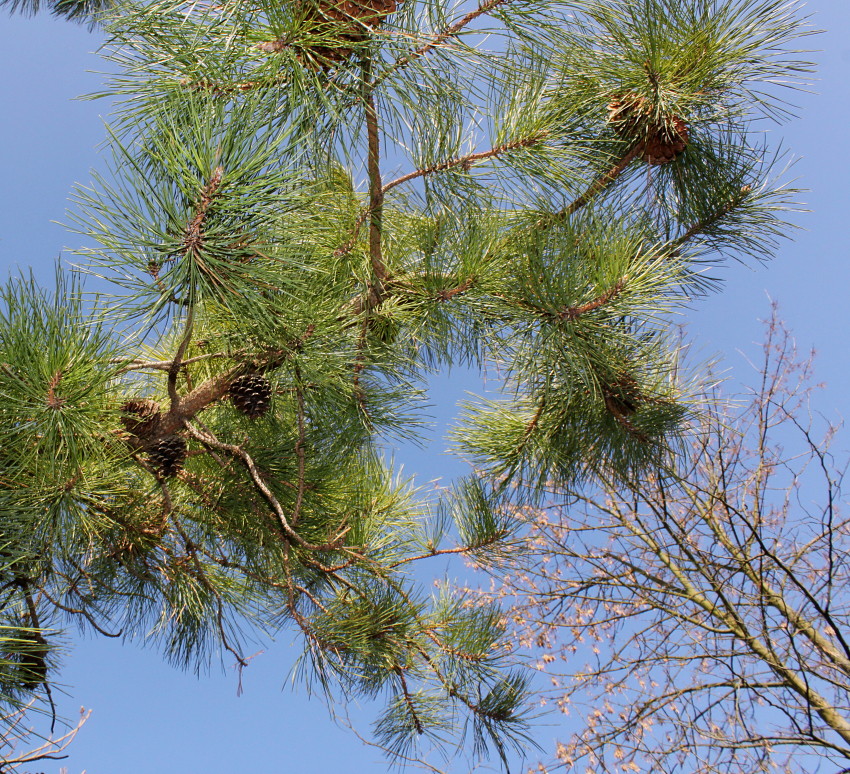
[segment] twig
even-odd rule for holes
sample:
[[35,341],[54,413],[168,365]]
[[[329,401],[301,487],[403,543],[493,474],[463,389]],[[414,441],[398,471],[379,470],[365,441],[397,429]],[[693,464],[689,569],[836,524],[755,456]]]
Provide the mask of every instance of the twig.
[[304,396],[301,387],[301,376],[300,369],[296,364],[295,371],[295,376],[298,388],[296,392],[297,408],[297,421],[298,437],[294,449],[297,460],[297,473],[298,477],[296,497],[291,520],[292,526],[296,526],[299,520],[305,490],[306,466],[304,446],[305,436],[305,421]]
[[[158,434],[163,435],[173,434],[182,428],[184,419],[191,419],[209,405],[225,396],[232,382],[247,371],[248,366],[241,364],[230,369],[224,373],[206,380],[179,401],[178,405],[161,418],[158,427]],[[315,325],[309,324],[300,338],[295,341],[286,349],[272,351],[251,365],[251,369],[257,371],[267,371],[279,367],[311,337],[315,330]]]
[[672,252],[673,255],[677,255],[680,247],[689,241],[695,236],[701,233],[714,224],[742,203],[751,192],[753,188],[749,185],[745,185],[737,192],[732,197],[729,201],[717,210],[691,226],[680,236],[671,242]]
[[408,689],[407,682],[401,667],[397,665],[393,668],[398,676],[403,695],[415,727],[416,731],[420,735],[424,733],[424,728],[414,706],[413,701]]
[[185,333],[179,345],[173,361],[168,370],[168,380],[167,385],[171,409],[172,412],[176,411],[180,403],[180,397],[177,391],[177,379],[182,363],[182,359],[191,340],[194,316],[194,306],[190,306],[188,310],[185,327]]
[[[382,195],[396,187],[411,180],[459,167],[466,169],[481,161],[497,157],[506,152],[535,145],[544,140],[548,135],[547,131],[536,135],[501,145],[482,152],[473,153],[436,163],[430,166],[413,171],[391,181],[382,187]],[[360,230],[371,214],[371,204],[370,207],[364,207],[359,214],[352,230],[352,235],[345,243],[335,250],[334,257],[340,257],[346,255],[351,251],[356,243]]]
[[194,438],[203,444],[226,452],[243,460],[255,485],[272,507],[284,534],[304,549],[316,551],[340,550],[337,543],[313,544],[306,541],[293,529],[279,502],[262,478],[251,456],[239,446],[219,441],[210,434],[205,433],[194,427],[188,419],[183,419],[183,425]]
[[222,166],[217,166],[213,171],[212,175],[206,186],[202,190],[200,200],[196,206],[196,211],[194,216],[187,226],[183,240],[184,252],[188,254],[197,254],[203,245],[204,236],[203,226],[209,209],[220,185],[224,170]]
[[441,45],[448,39],[456,35],[479,16],[489,13],[510,0],[486,0],[476,9],[468,13],[460,19],[436,35],[432,40],[398,59],[373,82],[372,87],[377,85],[397,70],[424,56],[437,47]]
[[593,311],[605,305],[618,296],[622,291],[628,278],[628,274],[620,279],[609,289],[592,301],[582,305],[568,307],[558,315],[561,320],[574,321],[586,313]]
[[[116,371],[116,375],[120,375],[137,370],[151,369],[169,371],[173,365],[174,360],[156,361],[146,361],[139,359],[128,361],[123,358],[114,358],[109,363],[116,364],[126,363],[126,365]],[[183,359],[181,363],[184,366],[207,359],[224,358],[228,357],[235,358],[241,353],[229,354],[222,352],[198,355],[191,358]]]
[[[564,209],[554,215],[554,219],[562,220],[573,214],[584,206],[599,193],[616,181],[632,161],[643,152],[645,143],[639,142],[632,146],[622,158],[611,168],[596,178],[585,191]],[[542,226],[546,225],[545,220],[540,220],[537,225]]]
[[416,170],[391,181],[382,187],[384,193],[399,185],[414,179],[457,167],[468,169],[476,163],[480,161],[496,157],[508,151],[529,147],[537,144],[542,141],[549,135],[547,131],[536,135],[501,145],[482,152],[474,153],[437,163],[428,167]]
[[120,630],[116,633],[112,633],[105,630],[95,622],[90,613],[82,609],[74,608],[64,605],[57,600],[53,599],[51,595],[44,589],[39,586],[39,594],[43,596],[51,604],[57,608],[65,612],[85,617],[95,630],[99,633],[110,638],[119,638],[122,634],[124,630]]

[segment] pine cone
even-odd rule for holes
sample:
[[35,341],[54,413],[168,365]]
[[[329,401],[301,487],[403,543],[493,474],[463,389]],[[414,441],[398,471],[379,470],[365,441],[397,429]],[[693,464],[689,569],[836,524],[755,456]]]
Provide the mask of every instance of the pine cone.
[[311,52],[322,67],[345,60],[355,49],[347,44],[352,43],[356,44],[366,40],[370,30],[380,25],[384,17],[395,11],[398,5],[397,0],[316,0],[304,4],[305,16],[312,34],[330,39],[328,45],[315,45],[309,48]]
[[644,142],[642,159],[651,165],[662,165],[675,160],[686,148],[690,140],[688,128],[681,117],[673,115],[660,121],[648,99],[631,93],[614,97],[608,106],[608,120],[620,137]]
[[144,438],[153,434],[159,419],[159,404],[152,400],[146,399],[131,399],[121,406],[122,417],[121,421],[127,431],[140,438]]
[[268,379],[260,374],[246,374],[236,379],[230,386],[229,391],[230,399],[237,410],[252,419],[263,416],[268,411],[272,392],[271,385]]
[[624,375],[612,383],[603,385],[603,396],[606,409],[623,428],[638,441],[646,444],[649,440],[646,434],[636,428],[629,418],[648,400],[640,391],[636,381],[628,375]]
[[607,410],[619,420],[633,415],[644,400],[638,389],[636,382],[631,377],[625,376],[615,382],[603,387],[603,396]]
[[608,119],[619,136],[626,138],[636,137],[643,127],[645,117],[649,111],[647,107],[647,100],[634,94],[631,93],[614,97],[608,105]]
[[159,470],[163,477],[172,477],[180,470],[187,455],[187,447],[184,439],[175,435],[170,435],[157,440],[147,449],[150,460]]
[[19,655],[18,661],[21,678],[21,685],[24,689],[33,690],[45,681],[48,669],[46,659],[49,649],[46,639],[38,632],[25,634],[23,641],[27,646],[27,651]]
[[662,165],[675,160],[685,149],[689,142],[689,133],[687,127],[680,117],[673,116],[669,126],[663,127],[647,139],[643,157],[650,165]]

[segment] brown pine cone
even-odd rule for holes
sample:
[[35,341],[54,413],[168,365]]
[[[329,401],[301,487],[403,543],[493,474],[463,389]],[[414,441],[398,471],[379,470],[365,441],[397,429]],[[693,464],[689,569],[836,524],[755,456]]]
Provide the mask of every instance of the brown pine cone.
[[618,135],[624,138],[643,143],[642,159],[651,165],[659,166],[675,160],[685,150],[690,140],[688,128],[683,119],[675,115],[661,120],[656,116],[652,105],[646,98],[630,93],[614,97],[608,105],[608,120]]
[[233,381],[229,389],[229,396],[235,408],[242,413],[253,419],[263,416],[269,408],[272,392],[271,385],[268,379],[260,374],[246,374]]
[[317,36],[328,40],[328,44],[319,44],[308,47],[311,53],[323,68],[346,59],[355,49],[348,44],[356,44],[365,41],[372,30],[380,25],[384,17],[394,12],[398,5],[397,0],[314,0],[303,5],[306,21],[311,32]]
[[121,421],[127,431],[140,438],[144,438],[153,434],[159,421],[160,415],[160,409],[159,404],[152,400],[146,399],[132,399],[125,402],[121,407]]
[[175,435],[170,435],[159,439],[149,446],[147,450],[151,463],[158,469],[162,476],[166,478],[174,476],[182,467],[187,455],[187,446],[184,439]]

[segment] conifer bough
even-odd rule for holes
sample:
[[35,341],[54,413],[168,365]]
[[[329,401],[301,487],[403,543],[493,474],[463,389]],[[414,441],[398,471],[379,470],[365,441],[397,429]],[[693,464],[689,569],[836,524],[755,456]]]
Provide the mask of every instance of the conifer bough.
[[[511,669],[500,612],[447,587],[428,593],[408,574],[412,564],[457,553],[496,570],[520,540],[509,502],[604,477],[631,480],[675,451],[693,413],[692,389],[678,374],[669,317],[713,285],[703,270],[730,255],[743,259],[769,257],[794,196],[776,177],[758,122],[787,115],[777,85],[801,83],[809,68],[795,49],[805,30],[795,4],[762,0],[658,0],[561,3],[494,0],[451,8],[437,2],[251,3],[229,0],[211,7],[160,1],[145,5],[122,4],[100,19],[109,35],[110,93],[118,105],[110,131],[111,171],[76,189],[71,217],[89,245],[78,261],[101,296],[86,301],[79,276],[59,273],[54,294],[26,278],[13,279],[4,291],[0,327],[3,540],[21,584],[6,585],[4,616],[46,631],[70,617],[107,635],[139,636],[178,664],[198,666],[226,650],[243,666],[242,633],[295,628],[306,645],[297,672],[336,695],[384,696],[387,705],[374,727],[376,742],[404,761],[453,739],[476,758],[491,751],[504,761],[527,741],[525,678]],[[479,368],[499,377],[499,399],[468,402],[453,434],[455,450],[475,465],[475,474],[432,497],[400,478],[381,451],[389,441],[419,437],[427,412],[422,402],[429,372],[452,365]]]

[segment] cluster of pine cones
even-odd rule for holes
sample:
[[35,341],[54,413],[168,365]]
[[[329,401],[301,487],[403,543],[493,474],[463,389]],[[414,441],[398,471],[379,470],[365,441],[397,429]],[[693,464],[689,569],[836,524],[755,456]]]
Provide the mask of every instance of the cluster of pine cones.
[[[149,399],[131,399],[121,406],[121,420],[126,430],[142,442],[142,446],[155,470],[164,478],[172,477],[180,471],[187,456],[187,444],[182,436],[175,434],[161,435],[157,433],[161,416],[159,403]],[[229,397],[234,407],[241,413],[252,419],[260,418],[269,410],[272,393],[271,383],[264,375],[256,373],[250,373],[239,377],[232,382],[229,388]]]

